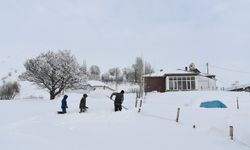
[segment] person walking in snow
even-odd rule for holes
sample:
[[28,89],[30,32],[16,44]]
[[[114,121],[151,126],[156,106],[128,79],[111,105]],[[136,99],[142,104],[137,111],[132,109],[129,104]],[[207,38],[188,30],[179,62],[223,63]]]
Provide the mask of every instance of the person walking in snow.
[[67,113],[66,109],[68,108],[67,104],[67,100],[68,96],[66,95],[65,94],[61,102],[61,106],[62,112],[60,113],[64,113],[62,114]]
[[86,105],[86,98],[89,96],[86,94],[84,94],[80,102],[79,109],[80,107],[80,113],[83,112],[85,112],[88,107]]
[[120,93],[112,93],[110,97],[110,99],[114,98],[112,97],[115,96],[114,105],[115,112],[116,111],[121,111],[122,109],[122,104],[124,100],[124,92],[122,89]]

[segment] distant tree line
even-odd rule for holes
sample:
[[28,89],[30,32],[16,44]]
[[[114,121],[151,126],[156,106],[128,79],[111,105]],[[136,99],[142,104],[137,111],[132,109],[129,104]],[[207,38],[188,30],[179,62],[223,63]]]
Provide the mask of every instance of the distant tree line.
[[150,74],[154,72],[154,70],[151,65],[151,64],[147,62],[143,62],[143,60],[141,57],[137,57],[135,63],[130,66],[132,67],[127,67],[122,69],[122,70],[118,67],[113,68],[109,69],[109,71],[103,74],[101,80],[104,82],[114,82],[118,84],[121,83],[125,82],[134,83],[141,83],[142,81],[142,76],[145,74]]
[[111,68],[106,72],[102,74],[100,70],[99,66],[95,65],[90,66],[89,70],[86,73],[88,77],[89,80],[99,80],[107,83],[111,82],[119,84],[122,83],[126,82],[133,83],[141,83],[142,81],[142,76],[145,74],[149,74],[154,73],[154,70],[150,63],[146,62],[145,63],[141,57],[137,57],[134,64],[133,63],[130,67],[126,67],[122,69],[118,68],[120,67],[115,67]]

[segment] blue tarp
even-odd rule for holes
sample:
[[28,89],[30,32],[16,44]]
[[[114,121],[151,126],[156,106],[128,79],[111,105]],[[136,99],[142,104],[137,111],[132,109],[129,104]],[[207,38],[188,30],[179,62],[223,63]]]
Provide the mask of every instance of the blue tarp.
[[227,106],[220,101],[218,100],[214,100],[212,101],[202,102],[200,105],[200,107],[207,108],[227,108]]

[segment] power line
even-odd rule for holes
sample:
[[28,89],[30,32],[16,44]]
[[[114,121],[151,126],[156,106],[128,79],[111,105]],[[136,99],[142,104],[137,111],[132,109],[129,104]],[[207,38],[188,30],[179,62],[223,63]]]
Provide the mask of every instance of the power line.
[[210,63],[210,67],[218,68],[219,69],[227,71],[239,73],[246,74],[250,74],[250,72],[237,70],[226,68],[214,65],[211,65]]
[[230,86],[228,85],[232,85],[231,84],[223,81],[217,78],[216,77],[216,81],[217,81],[224,84],[225,85]]

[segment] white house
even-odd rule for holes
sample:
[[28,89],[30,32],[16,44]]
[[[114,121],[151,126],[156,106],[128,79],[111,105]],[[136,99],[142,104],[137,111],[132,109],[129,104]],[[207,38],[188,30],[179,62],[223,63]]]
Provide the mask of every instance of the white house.
[[161,71],[157,73],[146,75],[144,77],[145,92],[158,91],[158,92],[177,91],[182,91],[203,90],[215,90],[216,88],[216,82],[215,75],[206,74],[202,73],[197,69],[194,67],[188,67],[190,68],[188,71],[187,67],[185,70],[167,71]]

